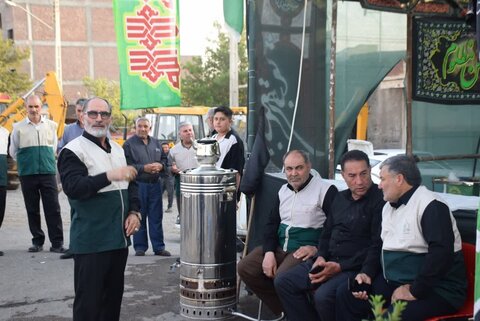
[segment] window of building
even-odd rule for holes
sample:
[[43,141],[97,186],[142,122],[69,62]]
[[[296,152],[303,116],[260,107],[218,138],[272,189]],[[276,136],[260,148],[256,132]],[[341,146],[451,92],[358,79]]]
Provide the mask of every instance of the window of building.
[[7,34],[7,39],[15,40],[14,39],[14,34],[13,29],[8,29]]

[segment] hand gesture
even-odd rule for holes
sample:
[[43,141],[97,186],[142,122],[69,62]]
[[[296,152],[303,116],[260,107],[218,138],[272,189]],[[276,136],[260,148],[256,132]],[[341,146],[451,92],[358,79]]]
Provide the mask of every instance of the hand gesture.
[[111,170],[106,173],[107,174],[107,178],[110,182],[115,181],[125,181],[129,182],[135,179],[137,174],[137,173],[136,169],[132,166],[124,166],[122,167],[116,168]]

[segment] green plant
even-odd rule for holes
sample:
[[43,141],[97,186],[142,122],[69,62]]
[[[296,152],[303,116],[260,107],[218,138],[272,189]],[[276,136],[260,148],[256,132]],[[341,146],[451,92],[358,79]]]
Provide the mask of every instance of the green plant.
[[407,304],[407,301],[397,301],[393,303],[393,312],[386,314],[384,307],[385,301],[382,295],[371,295],[369,301],[372,307],[372,311],[374,316],[374,321],[401,321],[401,315]]

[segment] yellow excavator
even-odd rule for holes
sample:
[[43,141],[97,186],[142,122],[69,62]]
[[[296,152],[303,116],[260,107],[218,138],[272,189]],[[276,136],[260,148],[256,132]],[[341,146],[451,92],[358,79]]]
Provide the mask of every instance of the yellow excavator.
[[[63,92],[60,86],[55,72],[51,71],[52,72],[47,72],[45,78],[39,81],[24,95],[9,105],[0,115],[0,125],[7,129],[10,133],[12,131],[14,123],[21,121],[26,117],[26,110],[24,106],[25,100],[31,95],[35,93],[40,96],[44,105],[43,108],[44,115],[58,124],[57,135],[60,138],[63,134],[67,109],[68,104],[63,96]],[[16,189],[19,185],[18,174],[15,162],[9,156],[8,161],[8,189]]]

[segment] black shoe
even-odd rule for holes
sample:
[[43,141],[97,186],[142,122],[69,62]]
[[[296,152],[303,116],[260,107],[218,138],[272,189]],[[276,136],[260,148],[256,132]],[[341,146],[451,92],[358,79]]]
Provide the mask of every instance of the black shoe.
[[153,254],[160,256],[171,256],[171,253],[168,251],[164,249],[164,250],[157,251]]
[[245,246],[244,242],[237,237],[236,240],[236,252],[239,253],[243,252]]
[[177,216],[175,223],[176,225],[180,225],[180,216]]
[[38,252],[43,251],[43,246],[41,245],[34,245],[36,244],[32,245],[32,246],[28,248],[28,252]]
[[138,250],[137,252],[136,250],[135,256],[145,256],[145,251]]
[[50,247],[50,252],[59,253],[65,253],[69,250],[67,249],[66,249],[62,246],[58,246],[60,247]]
[[74,257],[73,253],[68,250],[64,253],[65,254],[60,255],[60,259],[70,259]]
[[4,254],[4,252],[0,251],[0,256],[3,256]]

